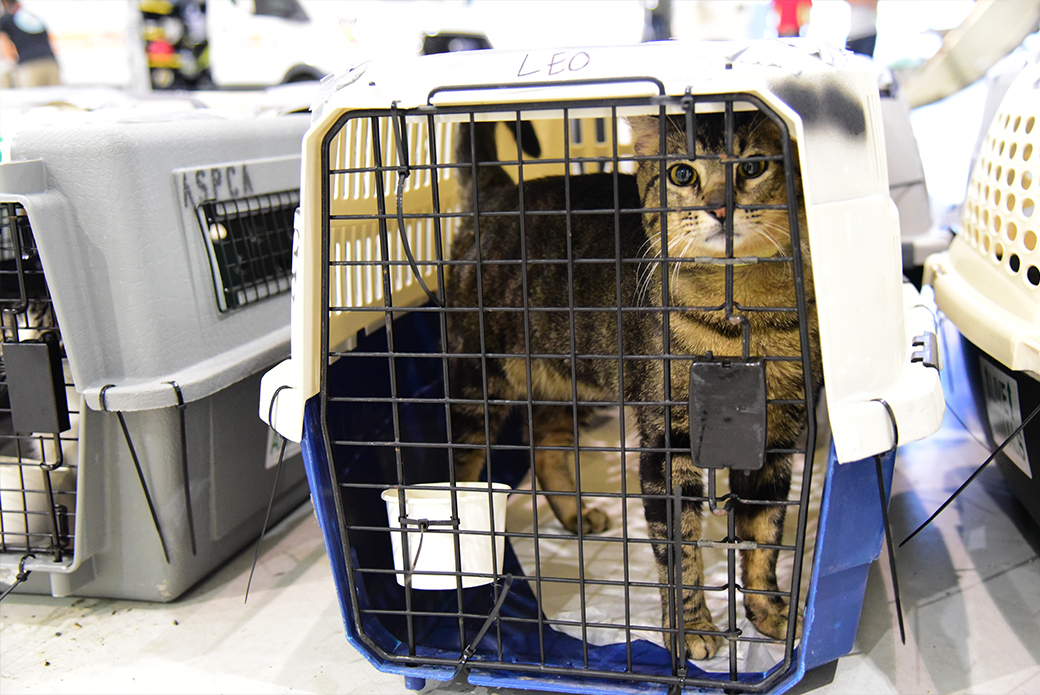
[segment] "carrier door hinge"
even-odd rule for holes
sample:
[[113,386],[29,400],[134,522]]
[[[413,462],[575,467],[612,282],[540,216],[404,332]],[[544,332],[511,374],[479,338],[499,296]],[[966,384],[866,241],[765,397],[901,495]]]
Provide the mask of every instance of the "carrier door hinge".
[[941,370],[940,356],[937,339],[935,333],[927,332],[913,338],[912,348],[917,348],[911,355],[911,363],[921,362],[924,366],[934,368],[937,370]]

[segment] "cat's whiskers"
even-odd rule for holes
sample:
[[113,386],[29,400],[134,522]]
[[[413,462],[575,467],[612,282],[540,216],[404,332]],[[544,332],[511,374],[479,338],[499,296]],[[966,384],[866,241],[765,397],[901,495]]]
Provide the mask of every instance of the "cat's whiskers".
[[638,282],[637,301],[637,305],[642,305],[648,297],[654,274],[660,266],[660,262],[656,261],[646,265]]
[[[674,262],[673,277],[673,286],[678,285],[680,278],[680,274],[688,264],[683,260],[678,260]],[[677,257],[681,259],[686,259],[689,255],[689,250],[695,243],[695,238],[691,235],[687,235],[686,242]]]
[[[654,275],[664,261],[660,260],[654,260],[645,265],[645,269],[641,273],[637,285],[637,300],[641,303],[648,298]],[[661,250],[663,233],[658,230],[655,234],[651,235],[641,247],[640,252],[647,259],[661,259],[665,257]],[[667,257],[671,258],[677,255],[674,251],[674,245],[680,242],[681,238],[688,238],[688,236],[674,233],[670,235],[667,253]]]
[[[640,247],[639,252],[641,256],[646,256],[647,252],[652,250],[656,242],[659,242],[661,235],[662,234],[658,233],[656,235],[650,236],[647,239]],[[658,248],[659,244],[657,244]]]
[[[637,299],[641,304],[648,296],[654,274],[660,267],[663,262],[671,264],[671,273],[673,285],[678,283],[680,274],[687,264],[682,259],[688,258],[690,249],[696,245],[697,235],[689,233],[681,234],[677,233],[670,236],[668,246],[667,255],[668,261],[658,260],[647,264],[641,273],[638,283]],[[661,248],[662,233],[658,232],[650,237],[641,247],[647,251]],[[658,250],[653,256],[645,256],[649,258],[661,259],[666,257]]]
[[[641,305],[647,297],[651,283],[653,275],[659,265],[659,262],[650,262],[645,264],[641,264],[641,268],[637,282],[636,302]],[[653,253],[653,255],[647,255],[656,248],[660,248],[659,244],[660,234],[651,236],[640,246],[640,256],[648,259],[657,258],[661,255],[659,251]]]
[[[764,238],[772,244],[777,250],[778,255],[788,255],[789,251],[782,245],[780,239],[785,237],[789,239],[789,231],[786,226],[764,220],[758,222],[755,226],[756,235]],[[779,238],[773,236],[769,232],[774,232],[778,234]]]

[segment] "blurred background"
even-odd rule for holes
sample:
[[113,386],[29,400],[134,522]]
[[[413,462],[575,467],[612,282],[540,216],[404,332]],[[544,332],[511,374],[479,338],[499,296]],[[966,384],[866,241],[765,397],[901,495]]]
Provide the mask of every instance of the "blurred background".
[[[45,25],[59,66],[61,90],[27,90],[28,94],[7,91],[1,104],[5,118],[0,127],[0,161],[8,161],[12,134],[27,122],[40,123],[62,115],[46,113],[57,108],[93,109],[164,93],[167,101],[178,94],[194,105],[252,111],[306,111],[317,92],[319,79],[367,60],[490,46],[503,49],[613,45],[665,39],[738,39],[799,36],[873,56],[884,86],[899,86],[910,107],[919,107],[955,95],[954,103],[934,117],[928,109],[916,109],[913,121],[938,222],[963,199],[975,137],[953,143],[920,137],[920,128],[930,129],[934,118],[954,119],[958,133],[979,133],[985,96],[980,84],[986,70],[1009,52],[1028,52],[1037,26],[1040,0],[756,0],[198,0],[22,0],[19,10]],[[0,87],[16,86],[17,56],[0,32]]]
[[[59,62],[63,84],[125,87],[135,89],[263,87],[320,77],[376,55],[414,54],[422,49],[422,35],[449,32],[484,35],[496,49],[627,44],[652,39],[733,39],[804,35],[841,46],[863,35],[863,18],[876,13],[877,39],[873,57],[881,64],[904,72],[920,65],[937,52],[946,33],[963,22],[976,3],[971,0],[883,0],[862,2],[793,0],[712,1],[692,0],[423,0],[25,0],[20,4],[46,24]],[[0,79],[6,78],[14,65],[7,55],[0,64]]]
[[[172,112],[205,109],[247,118],[306,111],[319,98],[320,80],[367,61],[492,46],[509,50],[618,45],[670,39],[744,39],[795,37],[873,57],[885,114],[889,182],[902,224],[904,272],[919,282],[924,257],[945,248],[957,230],[973,161],[1000,99],[1024,65],[1040,63],[1039,0],[307,0],[3,0],[5,16],[20,14],[26,27],[45,27],[58,78],[29,85],[16,45],[0,31],[0,162],[9,162],[11,142],[24,129],[83,122],[84,112],[131,110],[134,122],[168,119]],[[166,615],[138,603],[87,604],[21,595],[5,602],[5,692],[86,691],[166,692],[196,678],[199,690],[270,692],[272,682],[320,692],[392,692],[399,679],[370,670],[344,642],[322,540],[306,505],[272,539],[278,544],[258,566],[258,587],[275,587],[243,614],[241,589],[249,583],[251,554],[243,554]],[[964,496],[962,517],[942,517],[943,540],[902,554],[910,587],[912,648],[900,650],[895,640],[886,566],[873,572],[856,654],[843,658],[830,692],[1036,692],[1040,685],[1036,631],[1037,526],[992,476],[975,497]],[[943,500],[988,453],[977,421],[964,427],[949,420],[938,437],[901,450],[893,517],[901,528]],[[121,664],[86,650],[80,663],[66,657],[62,668],[40,669],[42,639],[92,625],[78,611],[97,613],[105,623],[106,655],[126,654]],[[256,393],[248,392],[238,410],[255,420]],[[270,139],[257,138],[257,150],[277,151]],[[224,620],[213,620],[214,604],[226,604]],[[923,203],[904,217],[915,192]],[[965,389],[951,397],[972,398]]]

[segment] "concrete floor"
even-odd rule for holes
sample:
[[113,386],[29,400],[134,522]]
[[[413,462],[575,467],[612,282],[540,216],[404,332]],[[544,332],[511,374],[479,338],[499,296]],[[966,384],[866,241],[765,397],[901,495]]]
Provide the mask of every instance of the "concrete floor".
[[[174,604],[156,604],[117,600],[12,595],[0,604],[0,689],[7,695],[22,693],[407,693],[402,677],[377,672],[346,640],[330,568],[312,508],[308,503],[271,531],[265,544],[253,579],[248,603],[242,603],[254,552],[245,551]],[[872,566],[854,650],[838,661],[809,672],[793,691],[805,693],[1040,693],[1040,529],[1014,497],[999,471],[991,467],[921,534],[896,553],[907,632],[907,645],[900,644],[886,556]],[[943,428],[929,439],[899,449],[890,511],[895,538],[902,539],[946,499],[989,453],[948,411]],[[426,690],[443,690],[447,685],[430,682]]]
[[[248,603],[242,603],[254,553],[247,549],[172,605],[89,598],[59,598],[13,594],[0,604],[0,691],[5,693],[406,693],[402,677],[378,672],[347,643],[326,551],[309,503],[270,531],[256,569]],[[1040,693],[1040,528],[1017,501],[999,471],[991,467],[923,533],[896,552],[907,633],[906,645],[900,644],[886,556],[872,566],[854,650],[849,655],[806,674],[793,693]],[[948,411],[942,430],[926,440],[902,447],[898,455],[890,510],[895,538],[902,539],[946,499],[989,454],[976,440],[977,424],[968,420],[968,430]],[[915,126],[933,198],[956,201],[963,194],[964,168],[977,132],[978,90],[914,113]],[[446,686],[430,682],[425,690],[444,691]],[[970,133],[970,137],[948,138],[949,132]]]

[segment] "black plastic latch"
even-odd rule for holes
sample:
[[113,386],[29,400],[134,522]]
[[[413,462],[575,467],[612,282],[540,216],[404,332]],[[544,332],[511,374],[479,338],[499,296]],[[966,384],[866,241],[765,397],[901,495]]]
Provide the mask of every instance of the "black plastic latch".
[[694,465],[703,468],[728,468],[740,470],[756,470],[762,468],[765,462],[767,422],[767,407],[765,365],[763,361],[718,360],[714,361],[694,362],[691,366],[689,391],[691,453]]
[[6,370],[6,378],[11,407],[13,432],[21,433],[43,433],[58,434],[71,428],[59,344],[51,333],[39,341],[0,344],[0,349]]

